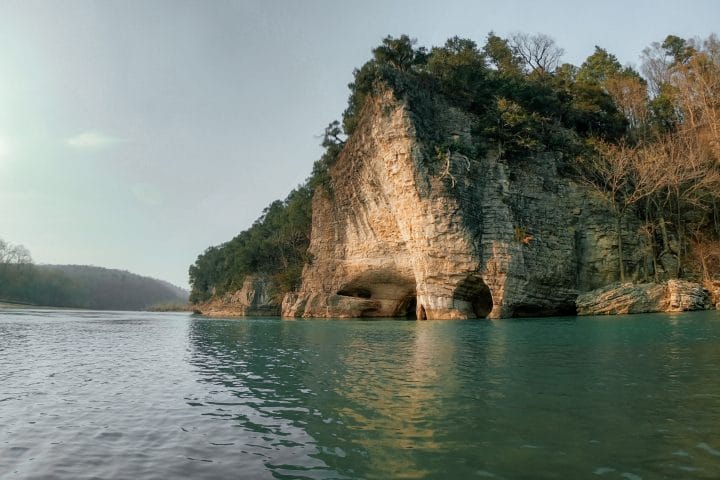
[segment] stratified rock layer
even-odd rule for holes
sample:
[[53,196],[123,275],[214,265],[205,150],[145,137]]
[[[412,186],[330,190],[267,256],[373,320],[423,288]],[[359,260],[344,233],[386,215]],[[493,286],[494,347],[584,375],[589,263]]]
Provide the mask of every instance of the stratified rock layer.
[[199,313],[213,317],[260,316],[276,316],[280,314],[280,307],[274,296],[274,285],[268,277],[261,275],[248,275],[244,280],[242,288],[234,293],[229,293],[219,298],[215,298],[209,302],[195,306],[195,310]]
[[[602,198],[557,172],[560,162],[552,153],[520,161],[504,161],[496,151],[473,158],[457,153],[474,144],[471,134],[474,118],[435,101],[431,110],[415,116],[411,108],[388,92],[367,102],[359,124],[331,171],[329,188],[318,188],[314,196],[310,255],[313,260],[304,267],[301,290],[284,298],[282,312],[286,317],[365,317],[404,316],[422,319],[453,319],[563,314],[574,313],[577,293],[594,289],[618,279],[617,238],[613,214]],[[624,249],[629,279],[636,277],[639,266],[628,260],[642,257],[635,223],[624,225]],[[435,141],[422,140],[417,130],[432,131]],[[431,118],[430,125],[417,126]]]
[[663,284],[652,283],[636,284],[614,284],[580,295],[577,300],[577,311],[579,315],[630,314],[634,313],[675,312],[711,309],[711,301],[709,293],[701,284],[680,280],[671,280]]

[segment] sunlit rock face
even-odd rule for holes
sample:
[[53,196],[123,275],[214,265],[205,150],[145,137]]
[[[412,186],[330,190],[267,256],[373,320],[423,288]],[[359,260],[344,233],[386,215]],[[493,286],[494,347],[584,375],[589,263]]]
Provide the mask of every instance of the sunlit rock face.
[[[413,112],[412,107],[387,92],[367,102],[358,126],[330,171],[330,188],[318,188],[314,196],[310,255],[313,260],[304,267],[301,290],[285,297],[281,311],[285,317],[402,317],[422,319],[447,319],[574,314],[577,294],[615,281],[618,277],[617,241],[613,216],[607,204],[588,189],[559,173],[557,159],[552,153],[520,161],[499,159],[498,152],[483,153],[476,158],[458,153],[473,143],[473,117],[434,101],[420,113]],[[638,227],[629,222],[623,242],[628,278],[637,276],[639,267],[629,260],[641,257],[639,235],[629,233]]]
[[708,309],[712,307],[711,293],[701,285],[697,283],[674,279],[664,283],[618,284],[609,285],[580,295],[577,300],[577,309],[579,315],[593,315],[691,311]]

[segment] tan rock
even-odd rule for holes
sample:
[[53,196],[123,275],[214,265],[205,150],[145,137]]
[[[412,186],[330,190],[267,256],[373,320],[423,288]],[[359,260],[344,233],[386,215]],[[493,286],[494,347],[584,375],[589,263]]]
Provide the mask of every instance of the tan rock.
[[674,312],[700,310],[705,310],[711,307],[711,301],[709,292],[701,285],[697,283],[681,280],[669,280],[667,283],[667,306],[665,311]]
[[242,288],[237,291],[195,306],[197,313],[213,317],[265,316],[276,316],[280,314],[280,306],[275,297],[274,285],[269,277],[262,275],[247,275],[244,280]]
[[[282,314],[288,317],[358,317],[403,316],[432,319],[453,319],[563,314],[574,313],[578,292],[590,290],[618,279],[617,241],[612,213],[601,196],[558,173],[558,160],[550,154],[513,162],[500,159],[495,151],[473,159],[458,152],[471,150],[473,142],[471,132],[475,118],[435,101],[433,111],[416,117],[406,103],[385,92],[367,103],[358,126],[330,171],[330,189],[317,188],[314,198],[310,253],[313,260],[304,267],[301,289],[283,298]],[[637,222],[628,221],[623,242],[630,279],[637,277],[637,266],[630,259],[641,257]],[[420,127],[438,138],[433,141],[423,140],[418,133]],[[451,144],[459,148],[436,149],[437,144]]]
[[681,280],[671,280],[662,284],[653,283],[637,284],[614,284],[580,295],[577,300],[577,311],[579,315],[629,314],[633,313],[674,312],[711,309],[710,294],[699,284]]
[[630,283],[614,284],[589,292],[579,295],[576,302],[578,315],[605,315],[660,312],[665,310],[668,304],[667,290],[665,285],[653,283],[634,284]]

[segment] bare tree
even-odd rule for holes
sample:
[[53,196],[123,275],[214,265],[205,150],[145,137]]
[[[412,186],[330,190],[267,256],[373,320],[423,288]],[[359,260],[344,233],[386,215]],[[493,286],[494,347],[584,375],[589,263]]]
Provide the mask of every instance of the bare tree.
[[720,158],[720,63],[716,62],[711,54],[704,52],[696,52],[687,62],[676,66],[673,71],[672,83],[676,91],[675,99],[680,110],[683,114],[683,128],[695,137],[698,142],[706,144],[715,156]]
[[28,249],[21,245],[13,245],[1,239],[0,240],[0,264],[27,264],[32,263],[32,258]]
[[[661,136],[643,149],[644,163],[646,169],[658,172],[654,178],[655,188],[653,201],[657,208],[658,223],[663,237],[663,253],[673,253],[677,259],[676,277],[681,275],[687,233],[706,224],[709,216],[714,213],[712,207],[720,189],[720,173],[706,147],[697,141],[696,137],[686,130],[681,130]],[[668,242],[667,223],[673,224],[678,239],[675,246]]]
[[691,243],[691,252],[695,261],[698,265],[704,282],[712,281],[715,276],[720,274],[720,240],[711,238],[700,230],[693,231],[693,237]]
[[510,44],[514,54],[525,64],[526,68],[533,72],[545,73],[554,71],[559,65],[561,57],[564,53],[563,49],[556,45],[554,39],[544,34],[529,35],[525,33],[518,32],[511,35]]
[[612,98],[614,102],[623,113],[628,120],[630,128],[636,131],[643,129],[648,122],[648,101],[647,86],[641,79],[636,76],[626,75],[613,75],[604,82],[604,87]]
[[643,199],[653,194],[658,187],[659,182],[657,170],[643,164],[642,147],[628,145],[627,143],[613,144],[598,142],[597,147],[598,154],[587,159],[585,165],[586,174],[585,179],[587,184],[594,188],[608,200],[615,214],[618,249],[618,264],[620,281],[624,283],[626,278],[625,271],[622,233],[624,220],[629,210]]

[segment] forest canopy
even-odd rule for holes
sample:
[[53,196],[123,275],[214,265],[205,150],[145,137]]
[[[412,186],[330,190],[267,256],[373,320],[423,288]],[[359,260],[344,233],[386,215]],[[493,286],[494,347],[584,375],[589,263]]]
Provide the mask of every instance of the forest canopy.
[[[472,135],[476,142],[466,154],[477,158],[490,153],[507,162],[517,162],[545,151],[553,153],[565,162],[564,171],[606,196],[615,210],[619,237],[622,220],[631,212],[644,220],[642,234],[647,237],[654,274],[670,272],[677,277],[699,276],[706,280],[720,273],[720,42],[714,34],[704,39],[685,39],[671,35],[643,50],[640,70],[621,65],[616,56],[598,45],[580,66],[562,63],[563,51],[550,36],[516,33],[505,39],[490,31],[481,46],[472,39],[452,37],[441,46],[421,48],[407,35],[383,38],[366,63],[354,71],[347,107],[340,121],[331,122],[325,130],[322,143],[326,153],[315,163],[311,177],[282,201],[273,202],[250,228],[222,245],[208,248],[190,268],[191,301],[196,302],[239,289],[246,274],[261,273],[274,277],[279,296],[298,287],[309,244],[312,194],[316,188],[329,188],[328,171],[355,130],[366,98],[380,89],[390,88],[419,113],[430,97],[441,96],[445,102],[478,118]],[[429,127],[423,139],[441,150],[460,147],[434,137]],[[620,253],[620,279],[624,280],[623,257]]]

